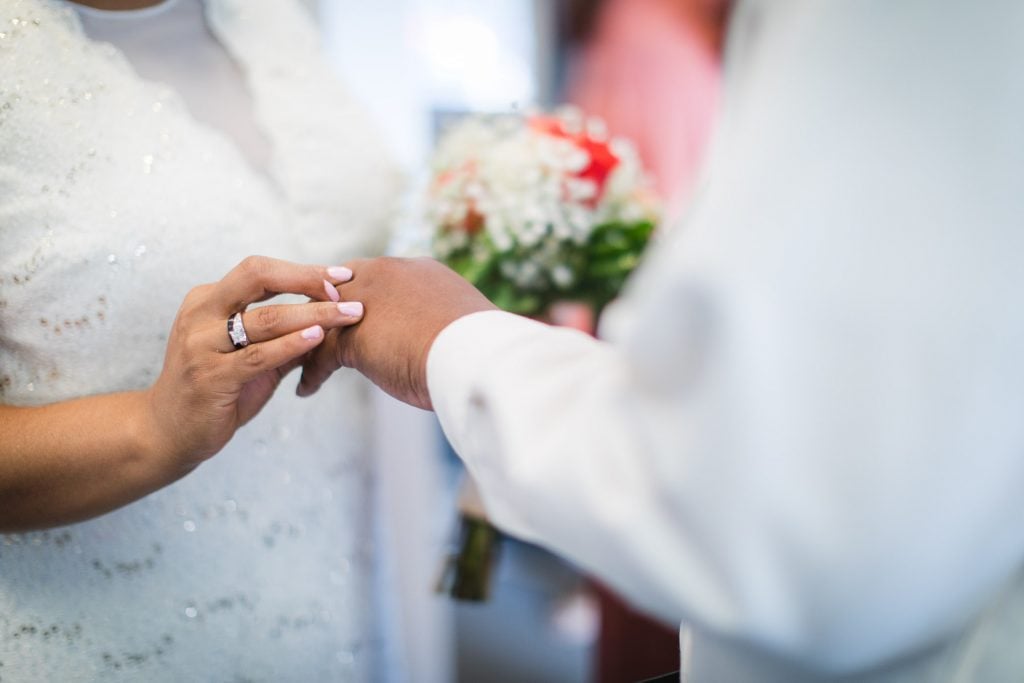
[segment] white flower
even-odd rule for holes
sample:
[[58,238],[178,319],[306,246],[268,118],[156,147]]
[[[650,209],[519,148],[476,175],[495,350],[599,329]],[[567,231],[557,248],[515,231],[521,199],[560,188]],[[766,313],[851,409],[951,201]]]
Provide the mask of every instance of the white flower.
[[580,149],[575,149],[566,155],[564,163],[566,169],[572,173],[577,173],[582,171],[590,165],[591,161],[591,157],[588,152]]
[[583,202],[591,200],[597,196],[597,188],[596,183],[589,179],[569,178],[564,185],[568,200],[575,202]]
[[520,266],[515,279],[520,286],[528,289],[532,288],[538,284],[542,274],[541,270],[537,264],[531,261],[524,261]]
[[602,119],[595,117],[591,117],[586,122],[586,129],[588,137],[596,141],[603,142],[608,140],[608,130],[607,125]]
[[574,282],[575,278],[572,270],[566,264],[557,264],[551,271],[551,275],[553,280],[556,285],[564,289],[569,287]]
[[515,246],[515,242],[509,231],[505,230],[488,231],[492,241],[499,253],[503,253],[511,250]]

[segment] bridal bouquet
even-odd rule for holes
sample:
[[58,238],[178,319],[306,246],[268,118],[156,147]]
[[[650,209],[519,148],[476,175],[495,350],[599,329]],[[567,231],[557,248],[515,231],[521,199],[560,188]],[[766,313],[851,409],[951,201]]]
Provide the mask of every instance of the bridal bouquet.
[[635,268],[658,219],[657,204],[632,144],[620,139],[609,139],[602,123],[567,108],[554,115],[513,115],[470,117],[454,127],[442,139],[434,157],[427,207],[428,220],[434,229],[433,254],[473,283],[499,307],[519,314],[540,315],[555,301],[569,300],[589,303],[597,312],[616,296],[628,274]]
[[[522,315],[545,316],[554,304],[565,301],[586,306],[596,315],[618,292],[637,264],[658,220],[658,206],[632,144],[624,140],[610,140],[602,123],[567,108],[554,115],[514,115],[470,117],[444,135],[434,156],[427,200],[427,218],[433,229],[433,255],[469,280],[499,307]],[[449,559],[439,587],[460,600],[484,600],[487,595],[499,534],[488,522],[481,505],[462,507],[460,548]],[[475,499],[475,487],[470,480],[464,483],[462,498]]]

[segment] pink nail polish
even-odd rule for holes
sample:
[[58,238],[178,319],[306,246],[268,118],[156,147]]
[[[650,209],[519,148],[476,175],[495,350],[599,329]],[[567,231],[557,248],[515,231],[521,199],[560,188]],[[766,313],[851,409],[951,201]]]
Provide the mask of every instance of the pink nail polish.
[[307,340],[311,340],[320,339],[323,335],[323,330],[320,325],[315,325],[302,331],[301,334],[302,337]]
[[328,282],[329,281],[324,280],[323,282],[325,291],[328,297],[331,301],[336,302],[340,301],[340,296],[335,286]]
[[362,303],[358,302],[345,302],[338,304],[338,310],[343,315],[351,317],[361,317],[364,312],[364,307]]
[[351,280],[353,276],[353,272],[349,268],[341,266],[333,266],[327,268],[327,272],[330,277],[340,283],[347,282]]

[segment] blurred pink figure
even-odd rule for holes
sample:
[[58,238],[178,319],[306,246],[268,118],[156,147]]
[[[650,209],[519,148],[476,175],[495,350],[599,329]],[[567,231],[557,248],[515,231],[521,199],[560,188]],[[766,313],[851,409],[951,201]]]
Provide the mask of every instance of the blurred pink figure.
[[611,133],[632,139],[654,179],[656,188],[665,200],[669,218],[683,207],[692,190],[711,130],[717,107],[720,76],[719,42],[726,4],[720,0],[607,0],[600,12],[594,30],[571,73],[567,93],[568,101],[605,120]]

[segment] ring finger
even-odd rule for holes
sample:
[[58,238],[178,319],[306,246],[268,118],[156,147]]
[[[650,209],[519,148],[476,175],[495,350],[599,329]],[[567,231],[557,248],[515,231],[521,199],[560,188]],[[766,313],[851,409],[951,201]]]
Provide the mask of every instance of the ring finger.
[[[318,325],[326,330],[354,324],[362,318],[363,308],[359,302],[310,302],[301,304],[280,304],[255,307],[242,313],[242,325],[249,343],[263,342]],[[210,326],[203,334],[208,340],[207,348],[212,348],[219,352],[228,353],[236,350],[227,330],[227,320],[222,320]]]

